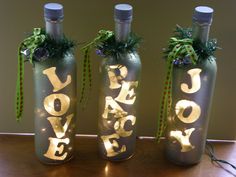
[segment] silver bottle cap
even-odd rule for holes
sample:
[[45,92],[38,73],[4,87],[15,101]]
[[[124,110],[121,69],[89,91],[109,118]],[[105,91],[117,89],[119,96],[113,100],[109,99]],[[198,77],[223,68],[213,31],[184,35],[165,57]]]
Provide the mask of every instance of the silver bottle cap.
[[198,6],[197,8],[196,6],[193,16],[193,21],[196,21],[200,23],[206,23],[211,24],[213,16],[213,14],[214,10],[212,8],[205,6]]
[[63,6],[61,4],[55,3],[48,3],[44,5],[44,17],[47,19],[54,20],[52,21],[56,20],[54,21],[61,19],[63,19],[64,15],[63,10]]
[[116,6],[115,4],[114,13],[114,18],[121,21],[128,21],[130,20],[131,22],[132,18],[133,8],[131,5],[127,4],[117,4]]

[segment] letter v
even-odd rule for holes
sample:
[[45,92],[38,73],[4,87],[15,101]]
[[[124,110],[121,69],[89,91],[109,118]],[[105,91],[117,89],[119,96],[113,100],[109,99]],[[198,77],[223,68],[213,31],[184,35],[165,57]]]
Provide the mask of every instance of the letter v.
[[62,126],[61,121],[61,117],[49,117],[47,118],[51,124],[55,133],[58,139],[59,138],[63,138],[61,137],[65,136],[65,132],[66,132],[73,117],[73,114],[71,114],[65,118],[67,119],[67,120],[63,127]]

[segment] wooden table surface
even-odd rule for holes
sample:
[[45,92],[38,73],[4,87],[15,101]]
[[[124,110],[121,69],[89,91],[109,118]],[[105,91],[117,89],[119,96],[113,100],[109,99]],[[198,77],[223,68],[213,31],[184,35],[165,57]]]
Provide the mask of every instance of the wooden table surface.
[[[217,164],[212,164],[208,156],[204,155],[201,163],[190,167],[182,167],[172,164],[166,160],[163,151],[163,147],[162,143],[158,144],[153,139],[137,139],[137,146],[135,155],[129,160],[117,163],[114,163],[101,159],[98,154],[97,143],[96,138],[86,137],[76,137],[76,154],[74,159],[62,165],[54,166],[42,165],[37,159],[34,153],[34,136],[28,136],[6,135],[0,135],[0,177],[229,177],[236,176],[236,171],[231,168],[231,167],[224,165],[225,169],[220,168]],[[236,165],[236,143],[213,143],[217,157],[227,160]]]

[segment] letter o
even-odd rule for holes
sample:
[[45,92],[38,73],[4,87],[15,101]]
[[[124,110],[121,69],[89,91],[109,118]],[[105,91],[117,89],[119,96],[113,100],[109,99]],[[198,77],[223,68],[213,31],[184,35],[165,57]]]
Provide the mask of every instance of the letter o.
[[[191,123],[195,122],[198,118],[199,119],[201,113],[201,109],[200,106],[195,103],[195,102],[187,100],[181,100],[179,101],[178,101],[175,107],[175,112],[177,116],[182,122],[187,123]],[[192,110],[189,116],[188,117],[184,117],[183,114],[184,110],[189,107],[192,107]]]
[[[70,105],[70,99],[67,95],[63,94],[52,94],[48,96],[44,99],[44,107],[48,113],[54,116],[60,116],[67,112],[68,109]],[[59,99],[61,104],[61,108],[60,111],[56,111],[54,105],[54,103],[56,99]]]

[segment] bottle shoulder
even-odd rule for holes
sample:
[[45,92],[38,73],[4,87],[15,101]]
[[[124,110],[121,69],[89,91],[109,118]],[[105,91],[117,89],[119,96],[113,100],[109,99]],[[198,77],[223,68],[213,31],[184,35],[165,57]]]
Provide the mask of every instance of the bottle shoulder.
[[44,59],[46,60],[34,62],[34,66],[37,67],[43,67],[56,66],[54,67],[58,66],[65,65],[63,66],[70,65],[76,65],[76,60],[74,55],[73,52],[69,52],[65,53],[62,57],[50,58]]
[[188,70],[196,68],[198,68],[206,70],[217,70],[217,64],[216,60],[213,56],[209,56],[208,58],[203,59],[196,64],[194,65],[192,64],[180,66],[174,65],[174,68],[172,69],[177,70]]
[[142,65],[141,64],[141,62],[139,54],[135,51],[134,52],[130,52],[118,54],[117,56],[109,56],[105,58],[104,58],[102,63],[105,64],[110,64],[108,65],[113,64],[127,64],[131,63],[130,64],[134,63]]

